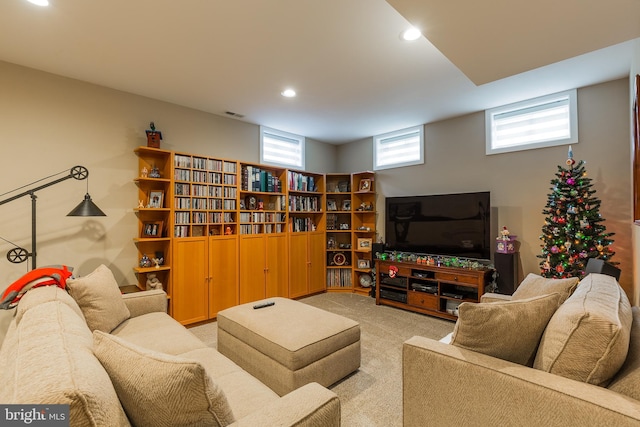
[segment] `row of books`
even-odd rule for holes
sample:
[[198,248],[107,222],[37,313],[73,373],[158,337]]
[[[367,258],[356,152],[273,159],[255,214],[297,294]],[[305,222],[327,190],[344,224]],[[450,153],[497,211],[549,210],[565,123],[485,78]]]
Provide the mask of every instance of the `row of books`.
[[351,269],[345,269],[327,268],[327,285],[330,287],[352,287],[352,278]]
[[289,190],[296,191],[308,191],[313,192],[317,191],[315,180],[314,176],[308,176],[297,172],[289,171],[287,177]]
[[289,195],[289,211],[294,212],[321,212],[320,198],[316,196],[305,196]]
[[289,223],[289,231],[293,232],[314,231],[316,230],[316,226],[312,219],[307,217],[308,218],[290,218]]
[[274,224],[244,224],[240,225],[240,234],[262,234],[281,233],[283,230],[283,224],[278,223]]
[[274,222],[285,222],[285,214],[281,213],[265,212],[240,212],[240,222],[245,223],[251,223]]
[[242,166],[242,175],[241,182],[242,190],[246,191],[267,192],[271,192],[278,193],[282,192],[282,188],[280,179],[270,171],[253,166]]
[[174,166],[180,168],[191,168],[212,171],[236,172],[237,170],[236,162],[231,162],[215,159],[188,156],[176,154],[174,157]]

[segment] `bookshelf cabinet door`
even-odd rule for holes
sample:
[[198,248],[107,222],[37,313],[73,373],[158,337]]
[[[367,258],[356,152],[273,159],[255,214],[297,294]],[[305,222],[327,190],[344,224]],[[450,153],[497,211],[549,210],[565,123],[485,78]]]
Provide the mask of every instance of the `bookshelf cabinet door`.
[[324,232],[314,232],[309,234],[308,257],[309,255],[309,276],[308,280],[309,286],[309,293],[316,293],[324,291],[326,289],[326,285],[325,281],[326,277],[325,262],[326,262],[325,247],[325,236]]
[[240,238],[239,260],[240,264],[240,279],[239,300],[240,304],[260,300],[265,298],[266,255],[265,246],[265,235],[255,234],[257,235],[241,235]]
[[194,238],[176,239],[173,250],[174,256],[173,281],[173,317],[183,324],[187,324],[208,320],[208,285],[207,242],[205,237]]
[[289,261],[287,256],[288,252],[287,235],[283,233],[281,234],[266,235],[266,260],[267,264],[266,273],[266,297],[289,297],[288,287],[288,283],[289,276],[288,271]]
[[211,279],[209,283],[209,318],[216,317],[218,312],[238,304],[238,239],[237,235],[231,235],[229,236],[217,236],[209,238],[209,272]]
[[290,237],[289,258],[290,267],[289,282],[289,293],[291,298],[295,298],[307,295],[309,291],[308,284],[309,265],[308,262],[308,233],[301,232],[299,233],[291,233]]

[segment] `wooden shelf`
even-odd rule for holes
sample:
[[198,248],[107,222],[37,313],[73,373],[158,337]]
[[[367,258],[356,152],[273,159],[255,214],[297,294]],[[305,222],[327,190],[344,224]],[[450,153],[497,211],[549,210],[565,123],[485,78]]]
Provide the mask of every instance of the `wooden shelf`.
[[[492,269],[475,269],[432,266],[409,262],[401,262],[389,260],[376,260],[376,304],[382,304],[456,321],[455,307],[463,302],[479,302],[490,279],[492,273]],[[397,268],[397,273],[395,277],[390,277],[387,273],[392,266]]]

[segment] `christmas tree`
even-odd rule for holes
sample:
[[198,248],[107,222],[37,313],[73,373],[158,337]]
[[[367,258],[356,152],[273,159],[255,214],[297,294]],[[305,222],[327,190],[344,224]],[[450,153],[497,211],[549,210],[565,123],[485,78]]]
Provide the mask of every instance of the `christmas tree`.
[[576,165],[570,146],[565,167],[559,165],[556,177],[551,181],[552,187],[544,210],[545,220],[540,238],[543,242],[541,258],[541,275],[550,278],[584,277],[586,264],[589,258],[597,258],[607,261],[616,253],[609,248],[613,241],[609,238],[615,233],[607,233],[599,209],[602,202],[594,196],[595,192],[585,170],[585,162],[581,159]]

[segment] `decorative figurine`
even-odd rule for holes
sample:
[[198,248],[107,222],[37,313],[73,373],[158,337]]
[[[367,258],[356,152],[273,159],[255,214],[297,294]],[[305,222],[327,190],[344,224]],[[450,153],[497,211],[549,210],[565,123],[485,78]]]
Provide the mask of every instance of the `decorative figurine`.
[[233,235],[232,230],[230,226],[227,226],[225,229],[225,233],[223,234],[228,235]]
[[148,175],[151,178],[161,178],[161,175],[158,168],[155,166],[154,165],[151,169],[151,170]]
[[162,140],[162,134],[160,131],[156,131],[155,125],[153,121],[151,122],[150,123],[150,130],[146,130],[147,139],[147,143],[148,147],[155,148],[160,148],[160,140]]
[[162,257],[156,257],[152,259],[153,263],[155,264],[155,268],[159,269],[160,265],[162,265],[164,261],[164,258]]
[[500,234],[502,238],[502,240],[509,240],[509,237],[510,233],[506,226],[503,226],[503,228],[500,232]]
[[146,166],[142,168],[141,173],[141,177],[143,178],[147,178],[148,176],[148,170]]
[[155,273],[149,273],[147,274],[146,289],[148,290],[159,289],[163,289],[163,285],[162,284]]
[[144,204],[143,200],[139,200],[138,208],[144,208]]
[[140,267],[145,268],[151,267],[152,263],[148,256],[145,254],[144,253],[140,261]]

